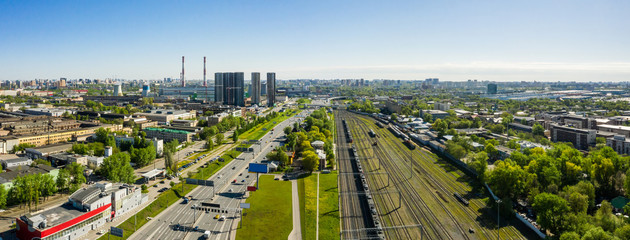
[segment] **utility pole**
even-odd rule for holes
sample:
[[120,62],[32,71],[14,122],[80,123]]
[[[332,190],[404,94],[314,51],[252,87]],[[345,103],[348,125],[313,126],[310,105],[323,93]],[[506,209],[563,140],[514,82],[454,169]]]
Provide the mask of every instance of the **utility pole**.
[[497,201],[497,239],[499,240],[500,238],[500,217],[499,213],[500,207],[500,203],[502,203],[502,202],[499,198]]

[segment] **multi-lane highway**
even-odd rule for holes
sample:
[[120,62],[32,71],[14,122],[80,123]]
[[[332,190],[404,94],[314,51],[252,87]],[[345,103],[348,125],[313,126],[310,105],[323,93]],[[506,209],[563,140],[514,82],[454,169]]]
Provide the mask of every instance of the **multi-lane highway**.
[[[242,198],[248,185],[252,185],[256,176],[247,172],[246,168],[250,162],[259,162],[263,160],[267,153],[281,144],[280,139],[284,137],[283,128],[303,119],[311,111],[305,111],[300,114],[292,117],[278,124],[273,131],[266,134],[260,140],[260,145],[253,145],[254,153],[244,153],[208,179],[215,181],[215,187],[199,186],[187,195],[193,196],[193,200],[185,204],[180,200],[162,212],[131,236],[131,239],[201,239],[206,230],[212,233],[211,239],[229,239],[234,233],[236,226],[232,226],[239,214],[232,210],[238,208],[240,202],[244,201]],[[227,218],[223,221],[214,218],[218,213],[195,210],[193,206],[200,206],[202,202],[213,203],[219,203],[221,209],[227,209],[229,213],[219,213]],[[197,231],[174,230],[177,225],[189,227],[198,227]],[[231,183],[236,179],[237,183]]]

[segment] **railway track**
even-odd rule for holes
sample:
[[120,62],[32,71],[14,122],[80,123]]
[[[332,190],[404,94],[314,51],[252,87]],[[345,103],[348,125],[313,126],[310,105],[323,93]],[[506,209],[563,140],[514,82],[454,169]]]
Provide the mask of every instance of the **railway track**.
[[[406,171],[401,170],[400,165],[396,166],[394,159],[398,159],[398,164],[408,164],[409,160],[400,157],[400,151],[390,151],[386,154],[381,144],[371,147],[378,158],[383,160],[381,163],[383,167],[388,169],[389,176],[394,180],[397,189],[403,193],[402,200],[405,206],[405,209],[412,213],[411,215],[413,220],[400,223],[400,225],[422,223],[426,230],[427,238],[434,239],[470,239],[463,228],[457,224],[457,220],[455,218],[442,203],[440,197],[435,194],[432,190],[425,186],[424,191],[431,192],[430,197],[441,206],[439,207],[449,215],[451,221],[451,226],[455,226],[459,234],[454,234],[452,230],[445,229],[444,219],[437,218],[433,211],[414,187],[411,182]],[[358,136],[366,136],[368,132],[369,127],[360,121],[356,121]],[[411,238],[399,238],[402,239],[415,239],[423,237],[421,233]],[[409,235],[409,229],[400,229],[396,232],[404,231]]]
[[[347,194],[349,193],[358,193],[359,191],[357,180],[355,176],[351,174],[339,174],[339,188],[341,192],[346,194],[339,194],[340,201],[342,229],[341,239],[370,239],[376,237],[366,232],[354,230],[374,227],[370,220],[369,210],[366,206],[367,202],[365,198],[356,194]],[[342,117],[336,117],[337,126],[336,129],[337,138],[336,139],[337,143],[338,165],[340,173],[354,173],[356,170],[352,163],[349,151],[351,149],[341,125]]]
[[[371,148],[369,143],[366,144],[365,135],[360,134],[356,134],[356,140],[358,140],[355,144],[357,147],[360,156],[362,156],[363,164],[370,188],[372,189],[372,194],[374,190],[383,191],[387,191],[387,186],[381,175],[369,174],[372,173],[379,172],[373,159],[366,156],[374,156],[374,154],[369,152]],[[388,222],[391,226],[401,226],[405,224],[405,222],[401,213],[401,209],[396,209],[397,201],[393,198],[392,194],[374,194],[374,199],[380,200],[381,205],[376,204],[376,208],[379,210],[381,219],[386,219],[382,221]],[[404,229],[400,229],[386,232],[387,239],[415,239],[414,235]],[[411,214],[415,214],[412,211]]]
[[[422,146],[416,150],[411,151],[403,144],[401,139],[393,136],[387,129],[381,128],[374,128],[380,132],[381,140],[378,145],[386,145],[388,153],[401,153],[407,159],[413,160],[413,169],[429,186],[424,185],[429,189],[433,188],[435,193],[439,192],[443,197],[448,198],[460,205],[452,195],[454,192],[467,193],[471,191],[471,187],[461,184],[445,184],[445,183],[458,181],[457,178],[464,176],[463,174],[459,176],[452,171],[448,172],[443,169],[437,169],[435,164],[440,164],[440,158]],[[476,197],[470,200],[470,207],[451,207],[445,210],[450,213],[450,210],[459,216],[464,216],[468,218],[478,232],[473,236],[481,238],[493,238],[497,236],[494,219],[490,219],[482,216],[484,211],[488,211],[484,202]],[[504,239],[525,239],[521,232],[512,226],[501,228],[501,237]],[[371,128],[376,122],[374,119],[354,114],[352,115],[366,126],[363,128]]]

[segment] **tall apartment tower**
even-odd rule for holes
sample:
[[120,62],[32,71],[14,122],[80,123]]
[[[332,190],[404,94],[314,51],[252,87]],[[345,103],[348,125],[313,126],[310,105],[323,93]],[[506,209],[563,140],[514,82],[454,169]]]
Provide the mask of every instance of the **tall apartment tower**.
[[487,85],[487,94],[497,94],[498,90],[497,92],[497,84],[493,83],[491,83]]
[[251,103],[252,105],[257,104],[255,105],[260,105],[261,99],[261,88],[260,73],[258,72],[252,72],[251,75],[251,83],[252,85],[250,89]]
[[224,94],[223,96],[224,91],[223,84],[223,73],[215,73],[215,98],[215,102],[223,104],[224,100]]
[[150,86],[148,84],[144,84],[142,88],[142,96],[144,97],[148,97],[150,92]]
[[122,88],[121,84],[116,84],[118,85],[114,85],[114,91],[113,95],[116,96],[121,96],[123,95]]
[[[228,72],[226,73],[215,73],[215,101],[228,105],[241,106],[245,106],[244,95],[244,72]],[[219,82],[221,85],[219,86]]]
[[266,85],[267,89],[267,104],[269,107],[273,107],[275,102],[276,86],[276,78],[275,73],[271,72],[269,73],[267,73],[267,81]]

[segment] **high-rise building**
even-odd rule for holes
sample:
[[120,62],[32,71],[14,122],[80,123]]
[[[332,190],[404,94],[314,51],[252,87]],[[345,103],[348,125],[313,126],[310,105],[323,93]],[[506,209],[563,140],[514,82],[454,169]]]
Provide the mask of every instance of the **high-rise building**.
[[60,78],[59,84],[59,88],[65,88],[67,85],[66,86],[67,82],[66,84],[67,79],[65,78]]
[[487,94],[497,94],[497,84],[493,83],[491,83],[487,85]]
[[148,84],[144,84],[142,90],[142,96],[144,97],[148,97],[148,96],[150,92],[150,86]]
[[275,73],[271,72],[267,73],[267,105],[270,107],[274,106],[275,101],[276,85],[276,78]]
[[262,95],[266,96],[267,94],[267,84],[265,83],[261,83],[261,95]]
[[[227,73],[215,73],[215,101],[217,102],[221,102],[226,105],[245,106],[244,95],[244,72],[229,72]],[[220,83],[218,82],[222,82],[220,86],[216,85]]]
[[251,104],[254,105],[254,104],[259,105],[261,101],[261,88],[260,73],[258,72],[252,72],[251,75],[251,84],[250,92],[251,100]]
[[223,104],[222,103],[224,102],[223,89],[223,73],[215,73],[215,102]]
[[116,96],[121,96],[123,95],[122,88],[121,84],[116,84],[118,85],[114,85],[114,91],[113,95]]

